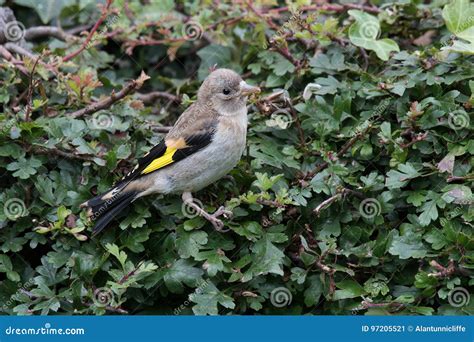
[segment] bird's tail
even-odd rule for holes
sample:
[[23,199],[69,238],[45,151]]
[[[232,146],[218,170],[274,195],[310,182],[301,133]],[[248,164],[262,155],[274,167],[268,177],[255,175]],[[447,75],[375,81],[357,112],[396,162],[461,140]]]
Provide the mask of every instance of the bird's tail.
[[92,221],[95,221],[95,225],[93,229],[93,235],[95,235],[102,231],[110,222],[110,221],[138,197],[139,191],[127,189],[127,186],[117,186],[102,194],[98,195],[91,199],[81,204],[80,208],[88,208],[87,214]]

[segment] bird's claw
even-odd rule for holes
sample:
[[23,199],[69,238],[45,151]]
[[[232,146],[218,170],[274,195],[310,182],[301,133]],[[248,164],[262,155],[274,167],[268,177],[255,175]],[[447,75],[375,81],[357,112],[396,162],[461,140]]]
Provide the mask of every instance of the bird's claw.
[[219,216],[223,216],[228,219],[232,218],[233,214],[232,211],[226,210],[225,207],[221,206],[217,211],[207,217],[206,217],[211,223],[217,231],[222,232],[226,232],[230,230],[228,229],[223,230],[224,226],[224,223],[219,219],[218,218]]
[[231,219],[233,216],[233,212],[229,210],[225,209],[225,207],[224,206],[220,206],[217,211],[211,216],[214,216],[216,218],[222,215],[223,216],[227,219]]

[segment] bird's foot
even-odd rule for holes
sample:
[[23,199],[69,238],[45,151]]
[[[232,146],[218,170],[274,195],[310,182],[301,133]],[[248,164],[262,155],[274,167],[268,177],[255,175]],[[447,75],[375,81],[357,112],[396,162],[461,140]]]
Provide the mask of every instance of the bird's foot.
[[216,230],[217,231],[222,232],[226,232],[230,230],[228,229],[223,230],[224,226],[224,223],[217,217],[223,216],[226,218],[232,218],[233,214],[232,211],[226,210],[225,207],[221,206],[217,211],[212,214],[206,212],[206,211],[202,210],[201,216],[202,216],[212,224]]
[[226,210],[224,206],[219,207],[213,214],[211,214],[202,209],[200,205],[194,201],[193,197],[192,197],[191,193],[186,193],[186,192],[182,194],[182,198],[186,205],[194,209],[194,210],[198,215],[203,217],[211,223],[217,231],[222,232],[226,232],[230,230],[228,229],[224,230],[224,223],[217,217],[223,216],[226,218],[232,218],[233,214],[232,211]]

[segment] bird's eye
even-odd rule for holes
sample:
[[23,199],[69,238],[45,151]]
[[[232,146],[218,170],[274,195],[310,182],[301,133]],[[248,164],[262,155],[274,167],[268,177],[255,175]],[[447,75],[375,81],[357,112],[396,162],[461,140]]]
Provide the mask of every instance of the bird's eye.
[[223,90],[223,94],[225,95],[229,95],[231,91],[229,89],[225,88]]

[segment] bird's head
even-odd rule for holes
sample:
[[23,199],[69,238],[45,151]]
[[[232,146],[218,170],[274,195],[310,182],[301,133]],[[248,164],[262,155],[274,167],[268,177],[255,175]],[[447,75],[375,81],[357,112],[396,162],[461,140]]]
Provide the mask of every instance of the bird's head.
[[222,115],[233,115],[237,113],[245,107],[249,95],[253,93],[260,93],[260,88],[248,84],[233,70],[221,68],[214,71],[205,79],[198,92],[198,101],[211,106]]

